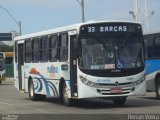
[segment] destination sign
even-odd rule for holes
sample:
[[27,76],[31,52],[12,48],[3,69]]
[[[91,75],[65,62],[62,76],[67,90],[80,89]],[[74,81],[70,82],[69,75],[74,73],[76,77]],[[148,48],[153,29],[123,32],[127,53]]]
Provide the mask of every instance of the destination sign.
[[103,33],[118,32],[134,32],[141,31],[141,26],[137,24],[128,24],[130,23],[122,24],[118,24],[112,23],[114,24],[108,23],[110,24],[95,24],[85,25],[81,27],[81,33]]
[[[87,28],[87,32],[90,32],[88,33],[93,32],[97,32],[95,31],[100,32],[121,32],[122,31],[126,32],[127,30],[127,26],[102,26],[98,28],[99,27],[95,28],[97,27],[92,27],[88,26]],[[96,31],[96,29],[97,29],[97,30]]]

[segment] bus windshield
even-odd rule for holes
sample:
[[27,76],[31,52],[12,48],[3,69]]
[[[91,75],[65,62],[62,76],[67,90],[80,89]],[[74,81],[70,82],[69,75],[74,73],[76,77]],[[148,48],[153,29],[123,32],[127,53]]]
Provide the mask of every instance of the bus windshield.
[[79,64],[81,68],[86,69],[109,69],[107,70],[114,69],[127,69],[138,68],[143,67],[144,63],[143,62],[143,40],[141,35],[137,33],[112,33],[108,34],[100,35],[96,35],[93,37],[81,37],[80,40],[81,46],[79,52],[80,50],[80,55]]

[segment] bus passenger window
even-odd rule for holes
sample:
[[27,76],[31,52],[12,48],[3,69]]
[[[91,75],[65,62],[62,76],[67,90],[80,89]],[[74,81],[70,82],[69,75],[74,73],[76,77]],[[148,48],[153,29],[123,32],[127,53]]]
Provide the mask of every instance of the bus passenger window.
[[68,35],[66,34],[61,34],[60,37],[60,45],[59,43],[60,47],[60,61],[67,61],[68,59]]
[[41,40],[41,50],[42,48],[41,55],[41,60],[44,62],[48,61],[48,54],[49,56],[48,49],[48,36],[44,36],[46,37],[42,37]]
[[33,41],[33,45],[31,46],[33,46],[32,51],[32,61],[35,62],[39,62],[40,60],[40,39],[39,38],[35,38],[31,41]]
[[145,40],[145,52],[146,50],[145,55],[145,59],[151,59],[153,56],[153,38],[148,38],[146,39]]
[[57,61],[57,47],[58,35],[53,35],[50,37],[49,44],[49,60],[52,61]]
[[32,60],[32,41],[29,39],[25,41],[25,61],[26,63],[30,63]]
[[156,37],[155,38],[155,42],[154,53],[154,57],[158,58],[157,57],[159,58],[160,56],[160,37],[158,36]]

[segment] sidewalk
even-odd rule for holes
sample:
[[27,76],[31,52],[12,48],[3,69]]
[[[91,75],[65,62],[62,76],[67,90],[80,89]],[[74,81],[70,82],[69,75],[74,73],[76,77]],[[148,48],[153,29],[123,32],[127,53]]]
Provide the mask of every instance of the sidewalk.
[[2,81],[2,84],[7,84],[5,83],[10,84],[14,84],[15,80],[14,78],[8,78],[6,77],[5,81]]

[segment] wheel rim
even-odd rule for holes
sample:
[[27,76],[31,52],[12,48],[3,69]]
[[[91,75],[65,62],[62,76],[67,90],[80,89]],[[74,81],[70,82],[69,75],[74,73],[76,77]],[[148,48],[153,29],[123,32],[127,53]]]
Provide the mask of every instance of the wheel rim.
[[64,102],[67,102],[68,101],[68,97],[67,88],[65,85],[63,92],[63,96]]
[[31,83],[30,90],[30,96],[33,97],[34,92],[33,87],[33,83]]

